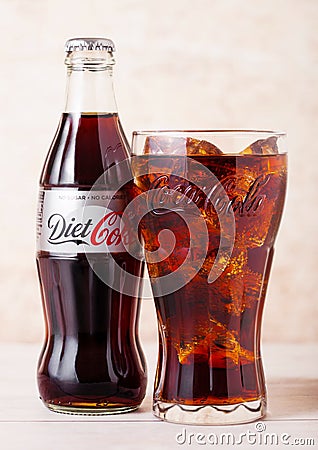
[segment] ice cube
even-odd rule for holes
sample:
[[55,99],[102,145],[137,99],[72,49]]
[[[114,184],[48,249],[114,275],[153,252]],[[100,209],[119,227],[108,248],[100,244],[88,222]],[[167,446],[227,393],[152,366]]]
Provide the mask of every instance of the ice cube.
[[247,269],[244,275],[244,291],[246,302],[246,307],[249,307],[253,301],[255,301],[259,300],[261,292],[262,284],[262,274],[251,270]]
[[[248,216],[248,220],[243,220],[238,224],[237,229],[237,233],[236,238],[237,246],[241,248],[250,248],[261,247],[265,242],[268,236],[272,221],[276,219],[274,215],[275,211],[275,200],[270,199],[266,198],[262,205],[262,209],[256,211],[255,215]],[[268,238],[271,238],[270,234]]]
[[217,147],[213,144],[207,141],[203,140],[199,140],[191,138],[187,138],[186,148],[187,150],[187,155],[204,155],[209,156],[218,155],[222,155],[222,151]]
[[214,155],[222,155],[222,151],[213,144],[207,141],[190,138],[179,137],[161,136],[148,136],[146,140],[144,148],[144,154],[169,155],[181,155],[185,156],[188,155],[205,155],[209,156]]
[[146,139],[144,149],[144,154],[169,155],[186,155],[187,151],[187,142],[186,138],[180,137],[158,136],[148,136]]
[[245,268],[244,272],[234,276],[232,275],[228,281],[232,302],[228,304],[228,312],[235,315],[239,315],[247,308],[251,308],[254,302],[259,300],[261,292],[262,282],[262,275],[249,269],[250,268]]
[[232,255],[228,263],[226,270],[226,274],[229,275],[236,275],[241,273],[246,269],[244,269],[247,262],[247,252],[245,248],[242,249],[236,248],[234,249],[233,250]]
[[239,200],[245,197],[251,188],[257,177],[258,173],[254,168],[246,167],[237,167],[235,175],[231,175],[223,182],[223,186],[226,192],[230,199],[232,199],[237,196]]
[[[247,252],[246,248],[234,248],[233,253],[222,274],[210,285],[209,310],[212,316],[217,317],[221,317],[225,314],[229,314],[233,316],[239,317],[246,308],[252,307],[253,302],[259,299],[262,283],[262,278],[261,274],[253,271],[247,266]],[[199,273],[200,276],[207,277],[204,264]],[[208,264],[209,260],[204,262]]]
[[240,154],[245,155],[263,155],[278,154],[277,138],[276,136],[272,136],[266,139],[259,140],[253,143],[248,147],[242,151],[241,150]]
[[245,364],[254,360],[254,353],[245,349],[239,345],[237,333],[219,321],[212,317],[200,336],[194,336],[192,340],[182,341],[181,343],[175,342],[175,347],[177,351],[179,362],[182,364],[192,364],[193,360],[200,361],[208,360],[211,367],[216,368],[233,367],[239,364]]
[[213,318],[210,319],[212,327],[212,332],[208,335],[206,339],[209,339],[210,345],[210,358],[209,362],[211,367],[228,367],[253,361],[254,357],[253,353],[240,346],[238,332],[228,328],[228,326]]

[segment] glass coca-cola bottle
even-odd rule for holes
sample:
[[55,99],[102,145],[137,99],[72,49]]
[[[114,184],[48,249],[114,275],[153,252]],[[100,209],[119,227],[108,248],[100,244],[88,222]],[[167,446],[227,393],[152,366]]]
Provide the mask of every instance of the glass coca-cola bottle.
[[[81,414],[102,414],[127,412],[138,408],[144,398],[146,386],[146,367],[138,336],[138,323],[140,296],[140,281],[143,271],[143,263],[129,254],[124,245],[127,234],[120,225],[122,212],[132,197],[133,186],[121,162],[129,158],[129,148],[118,117],[112,82],[114,44],[110,39],[70,39],[66,44],[67,87],[66,106],[50,149],[41,176],[37,228],[37,264],[42,297],[46,331],[44,344],[38,363],[38,385],[41,399],[48,408],[57,412]],[[135,281],[130,287],[130,295],[113,287],[112,280],[121,277],[119,285],[125,285],[125,274],[132,274]],[[110,176],[105,176],[92,193],[91,188],[109,168],[113,168]],[[102,267],[102,277],[96,273]]]

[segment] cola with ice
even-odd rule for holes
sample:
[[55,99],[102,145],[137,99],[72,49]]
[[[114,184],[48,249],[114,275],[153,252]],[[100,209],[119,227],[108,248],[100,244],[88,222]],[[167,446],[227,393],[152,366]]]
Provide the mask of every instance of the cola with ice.
[[[267,136],[234,153],[225,146],[234,140],[239,143],[242,132],[214,133],[210,141],[192,137],[191,133],[160,132],[146,137],[143,152],[132,159],[139,192],[148,194],[148,210],[140,224],[157,314],[159,333],[159,355],[154,392],[154,414],[165,420],[186,423],[238,423],[256,419],[264,415],[266,408],[266,390],[260,348],[261,319],[272,261],[274,244],[282,213],[286,186],[286,153],[278,151],[278,140],[282,139],[280,135]],[[167,230],[174,234],[174,246],[167,247]],[[213,143],[213,137],[224,141],[223,149]],[[135,151],[139,144],[145,136],[135,136]],[[174,280],[177,286],[167,289],[168,280]],[[250,131],[246,139],[253,139],[254,135]],[[207,232],[207,243],[203,240],[205,228]],[[217,267],[219,271],[217,276],[211,277]],[[232,219],[233,235],[229,225]]]

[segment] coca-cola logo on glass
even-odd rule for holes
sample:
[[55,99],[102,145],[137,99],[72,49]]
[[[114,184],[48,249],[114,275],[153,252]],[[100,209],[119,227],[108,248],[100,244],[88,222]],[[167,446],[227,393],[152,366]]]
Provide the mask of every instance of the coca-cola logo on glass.
[[266,196],[261,189],[270,181],[270,174],[262,174],[254,179],[249,179],[243,176],[231,175],[211,185],[203,186],[201,189],[197,186],[184,181],[170,184],[170,177],[167,175],[162,175],[156,178],[151,184],[150,189],[156,189],[157,193],[152,200],[152,207],[157,214],[165,214],[164,208],[170,211],[176,211],[181,208],[185,208],[190,202],[194,202],[197,206],[203,209],[207,215],[219,214],[217,215],[227,214],[231,211],[242,216],[253,216],[259,213],[262,209]]

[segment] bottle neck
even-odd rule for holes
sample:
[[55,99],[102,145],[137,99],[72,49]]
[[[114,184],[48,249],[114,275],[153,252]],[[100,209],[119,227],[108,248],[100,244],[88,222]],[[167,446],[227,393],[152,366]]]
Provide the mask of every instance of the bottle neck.
[[117,113],[117,107],[113,87],[113,82],[112,78],[113,72],[113,60],[110,62],[100,58],[84,57],[79,57],[78,53],[74,56],[70,55],[66,58],[67,72],[67,78],[66,99],[65,112],[74,113]]

